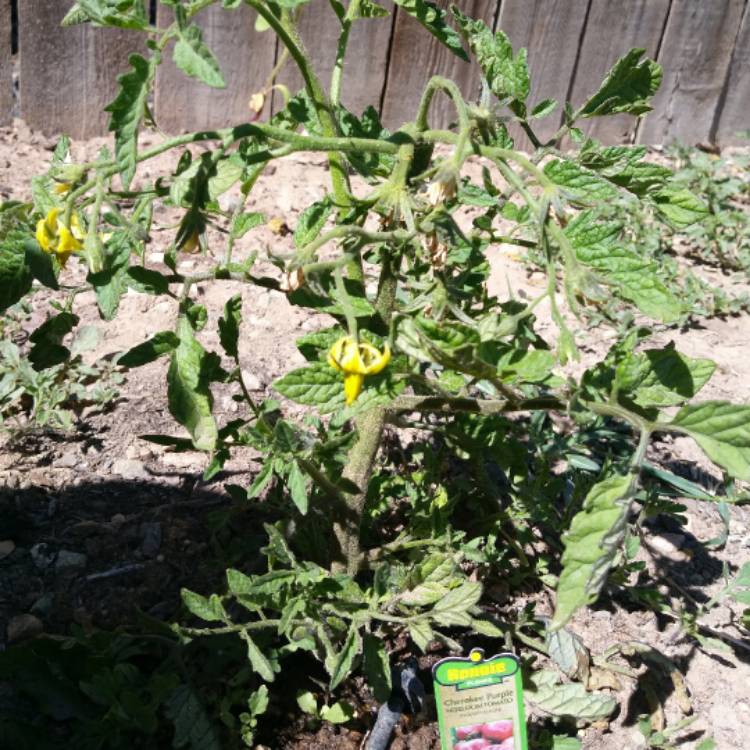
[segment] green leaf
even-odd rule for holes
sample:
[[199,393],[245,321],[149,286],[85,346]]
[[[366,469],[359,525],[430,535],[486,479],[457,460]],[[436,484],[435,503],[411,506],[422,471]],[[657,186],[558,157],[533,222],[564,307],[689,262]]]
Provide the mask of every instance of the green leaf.
[[129,286],[140,292],[157,295],[168,294],[169,290],[169,281],[165,275],[157,271],[139,266],[131,266],[127,271],[127,277],[126,281]]
[[547,631],[546,644],[550,657],[566,676],[571,678],[588,673],[589,663],[589,653],[581,640],[576,634],[565,628],[554,631]]
[[394,0],[395,4],[408,14],[413,17],[439,41],[457,56],[468,62],[468,57],[461,43],[461,39],[454,29],[447,24],[446,17],[447,13],[429,0]]
[[552,113],[555,109],[557,105],[557,101],[553,99],[545,99],[538,103],[532,110],[530,114],[530,118],[541,119]]
[[234,218],[231,229],[231,235],[234,239],[238,239],[244,236],[247,232],[256,227],[265,223],[265,215],[260,212],[244,212],[239,214]]
[[591,117],[625,113],[639,115],[652,110],[649,100],[657,92],[662,80],[662,67],[648,58],[641,60],[646,50],[640,49],[633,49],[616,62],[605,78],[598,92],[589,99],[580,111],[580,117]]
[[430,613],[431,617],[443,626],[469,626],[473,623],[468,611],[478,603],[482,593],[482,585],[478,582],[467,581],[460,586],[450,591],[437,602]]
[[148,27],[148,15],[142,0],[79,0],[70,8],[60,24],[64,27],[92,21],[96,26],[109,26],[122,28],[143,30]]
[[211,721],[199,697],[190,685],[183,684],[176,688],[165,703],[165,712],[174,724],[175,730],[172,746],[176,748],[187,747],[191,750],[221,750],[221,744],[217,730]]
[[317,699],[313,693],[309,691],[301,691],[297,693],[296,700],[298,705],[303,712],[311,715],[317,718],[318,714]]
[[227,615],[218,596],[214,594],[207,598],[188,589],[183,588],[180,593],[183,602],[188,610],[194,615],[206,621],[212,622],[217,621],[226,621]]
[[317,406],[322,413],[327,413],[342,407],[344,403],[343,382],[340,374],[325,362],[315,362],[308,366],[291,371],[273,383],[273,387],[281,394],[295,402],[307,405]]
[[530,89],[529,71],[526,58],[526,50],[522,48],[514,58],[512,46],[506,34],[499,30],[494,35],[483,21],[471,19],[452,5],[452,12],[493,93],[501,100],[509,98],[521,103],[526,102]]
[[109,130],[115,133],[115,156],[123,187],[128,190],[135,172],[137,156],[137,142],[139,127],[146,112],[149,93],[159,56],[152,56],[148,61],[138,54],[134,54],[128,59],[133,70],[118,77],[120,89],[115,100],[104,109],[111,114]]
[[322,200],[314,203],[302,212],[294,233],[294,244],[297,249],[303,248],[318,237],[325,223],[333,208],[333,203],[328,195]]
[[309,500],[308,496],[307,479],[305,475],[299,467],[298,463],[294,461],[291,466],[287,480],[287,485],[289,489],[292,500],[299,511],[303,515],[307,515]]
[[645,408],[675,406],[693,398],[710,379],[716,368],[715,362],[705,359],[694,359],[678,353],[671,345],[663,349],[655,349],[628,356],[617,367],[615,381],[621,393],[626,392],[635,403]]
[[31,289],[33,278],[26,263],[26,252],[23,244],[8,238],[0,243],[0,313],[20,300]]
[[692,437],[709,457],[713,461],[734,477],[746,481],[750,481],[750,405],[736,405],[723,401],[709,401],[683,407],[674,418],[670,426]]
[[368,683],[373,692],[376,701],[381,704],[387,702],[391,694],[392,688],[392,680],[390,662],[384,644],[381,639],[370,633],[364,635],[364,668]]
[[570,197],[580,202],[588,204],[593,202],[609,200],[615,197],[618,192],[616,188],[594,172],[586,169],[568,159],[555,159],[545,164],[544,173],[558,186],[564,188],[564,192]]
[[218,326],[221,346],[229,357],[237,360],[239,355],[238,350],[238,346],[240,326],[242,318],[242,298],[240,294],[236,294],[229,299],[225,304],[223,317],[219,319]]
[[683,229],[705,218],[710,212],[708,206],[699,198],[687,189],[680,189],[672,187],[665,187],[652,196],[658,210],[676,229]]
[[362,639],[360,635],[358,625],[353,621],[345,642],[340,652],[336,656],[331,671],[330,689],[333,690],[351,673],[355,659],[362,649]]
[[252,669],[263,678],[266,682],[273,682],[275,678],[275,674],[271,663],[268,658],[264,655],[247,631],[241,631],[240,635],[247,645],[247,653]]
[[173,352],[168,373],[168,404],[171,415],[190,432],[195,448],[199,450],[211,451],[215,449],[218,438],[218,431],[212,413],[212,397],[209,385],[211,378],[211,363],[205,350],[197,340],[186,317],[181,316],[177,328],[178,346]]
[[29,353],[28,357],[34,369],[38,371],[44,370],[67,361],[70,356],[70,352],[62,343],[63,339],[75,328],[79,321],[79,317],[69,312],[62,312],[47,320],[30,335],[29,342],[33,345]]
[[432,628],[426,620],[417,620],[409,624],[409,633],[412,640],[423,653],[426,653],[430,644],[434,639],[434,633]]
[[[32,276],[46,287],[55,290],[59,289],[56,272],[51,255],[44,252],[35,240],[26,238],[23,243],[25,251],[25,257],[27,266]],[[5,240],[10,240],[16,236],[14,233],[10,233]],[[0,290],[4,286],[0,281]],[[0,245],[0,255],[3,253]]]
[[94,288],[100,315],[105,320],[112,320],[117,313],[121,298],[127,289],[128,278],[127,273],[130,254],[130,247],[126,233],[118,232],[106,244],[104,256],[103,269],[96,273],[88,273],[87,280]]
[[179,345],[179,340],[176,334],[171,331],[163,331],[156,334],[148,340],[130,349],[118,359],[118,364],[124,367],[129,368],[139,367],[154,361],[165,354],[173,352]]
[[214,88],[226,88],[226,83],[219,66],[218,62],[209,48],[203,41],[201,29],[197,25],[193,24],[180,31],[178,39],[174,47],[173,54],[174,63],[187,75],[197,79]]
[[614,697],[598,692],[587,692],[582,683],[572,682],[558,685],[558,675],[548,670],[531,673],[530,683],[524,690],[525,696],[531,704],[541,711],[554,717],[570,717],[576,720],[591,722],[603,719],[611,715],[617,706],[617,701]]
[[660,280],[658,267],[643,256],[625,249],[617,244],[622,226],[615,222],[597,222],[592,211],[583,211],[564,229],[579,261],[595,270],[600,281],[616,288],[622,297],[631,301],[648,316],[666,322],[672,322],[678,319],[682,312],[682,305]]
[[320,711],[320,718],[323,720],[333,724],[343,724],[351,720],[355,715],[354,708],[348,703],[339,701],[331,706],[323,706]]
[[552,632],[563,627],[579,607],[592,603],[597,597],[604,584],[618,548],[624,539],[632,480],[630,476],[615,475],[604,479],[593,486],[585,498],[582,509],[574,517],[563,539],[565,547],[562,557],[563,568],[558,581],[556,607],[549,628]]
[[386,17],[390,15],[389,11],[371,0],[362,0],[361,4],[360,4],[357,17],[362,18],[375,18]]

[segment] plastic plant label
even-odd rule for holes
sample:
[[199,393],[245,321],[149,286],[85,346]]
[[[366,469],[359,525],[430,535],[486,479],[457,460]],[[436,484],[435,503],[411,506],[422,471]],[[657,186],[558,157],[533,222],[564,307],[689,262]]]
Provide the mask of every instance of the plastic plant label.
[[522,681],[519,659],[511,654],[501,654],[485,660],[483,649],[473,649],[468,658],[450,658],[442,660],[432,668],[442,750],[527,750],[527,744]]

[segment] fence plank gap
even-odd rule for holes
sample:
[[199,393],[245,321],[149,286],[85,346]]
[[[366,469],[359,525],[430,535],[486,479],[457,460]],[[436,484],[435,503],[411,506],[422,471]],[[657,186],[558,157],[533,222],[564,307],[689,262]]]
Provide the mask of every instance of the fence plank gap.
[[[655,59],[658,54],[660,41],[670,5],[669,0],[620,0],[616,14],[608,2],[598,2],[594,0],[582,44],[579,62],[570,98],[574,109],[580,107],[598,88],[607,72],[618,59],[634,47],[644,48],[648,56]],[[581,121],[580,125],[586,134],[611,145],[629,142],[634,138],[638,120],[628,114]]]
[[[746,2],[741,26],[736,41],[722,101],[717,111],[715,139],[720,145],[748,145],[750,129],[750,2]],[[739,133],[747,133],[744,137]]]
[[[249,101],[251,96],[262,89],[273,67],[276,45],[275,35],[269,31],[262,33],[255,31],[255,11],[248,6],[244,5],[230,12],[219,6],[212,6],[195,16],[195,21],[202,30],[204,41],[216,56],[227,84],[225,89],[215,89],[182,73],[172,61],[170,46],[165,53],[165,58],[157,72],[155,99],[155,116],[160,127],[170,133],[221,127],[248,121],[250,117]],[[172,22],[171,10],[161,4],[157,11],[158,24],[163,28]]]
[[6,125],[11,122],[13,105],[12,58],[12,27],[11,6],[10,2],[0,2],[0,125]]
[[[383,106],[383,121],[388,128],[396,128],[414,119],[420,95],[429,79],[435,75],[444,76],[456,82],[467,100],[478,100],[480,85],[480,72],[478,66],[461,60],[425,31],[415,19],[406,13],[400,11],[396,18],[387,85],[387,90]],[[434,98],[430,112],[430,124],[434,127],[444,127],[456,120],[455,107],[449,99],[441,94]],[[482,19],[491,26],[494,19],[497,0],[469,0],[461,4],[461,10],[469,16]],[[444,8],[450,4],[449,0],[439,0],[436,4]]]
[[654,111],[648,114],[638,132],[638,142],[650,144],[666,144],[677,140],[689,143],[705,141],[710,138],[715,108],[719,102],[734,45],[734,41],[744,5],[744,0],[716,0],[706,3],[689,0],[674,0],[659,58],[665,71],[661,88],[654,98]]
[[[534,124],[534,131],[541,140],[549,139],[561,125],[564,102],[560,100],[569,89],[576,63],[578,44],[570,42],[581,38],[589,0],[504,0],[498,22],[498,28],[507,34],[515,50],[527,47],[532,86],[529,99],[530,109],[542,100],[550,98],[558,100],[558,107],[549,117]],[[512,127],[511,132],[519,148],[529,148],[530,144],[525,135],[516,127]]]
[[60,24],[70,5],[56,0],[24,0],[19,4],[20,114],[30,127],[49,135],[65,133],[77,139],[106,134],[109,116],[103,109],[115,97],[117,90],[117,76],[128,68],[127,58],[130,53],[143,48],[143,36],[137,32],[108,28],[95,28],[87,24],[60,29]]
[[[377,106],[385,75],[391,24],[387,18],[355,20],[351,31],[342,82],[342,105],[358,115],[369,105]],[[318,2],[302,7],[298,24],[299,35],[312,63],[314,70],[327,91],[335,61],[341,25],[328,2]],[[293,95],[303,87],[302,78],[293,61],[289,61],[279,76],[279,82],[287,86]],[[274,107],[280,109],[275,96]]]

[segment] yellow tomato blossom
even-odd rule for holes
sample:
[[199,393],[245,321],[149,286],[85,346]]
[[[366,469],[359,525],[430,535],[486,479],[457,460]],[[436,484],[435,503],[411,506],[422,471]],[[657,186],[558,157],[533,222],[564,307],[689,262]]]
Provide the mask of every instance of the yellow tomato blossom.
[[344,389],[347,406],[352,404],[361,392],[365,376],[380,373],[388,364],[392,355],[387,343],[382,352],[372,345],[364,342],[357,343],[352,337],[347,336],[339,339],[330,349],[327,360],[331,367],[344,373]]
[[45,253],[56,255],[61,266],[65,265],[70,255],[83,249],[83,232],[77,217],[74,213],[71,217],[69,227],[64,224],[58,208],[52,208],[44,219],[38,221],[36,231],[36,239]]

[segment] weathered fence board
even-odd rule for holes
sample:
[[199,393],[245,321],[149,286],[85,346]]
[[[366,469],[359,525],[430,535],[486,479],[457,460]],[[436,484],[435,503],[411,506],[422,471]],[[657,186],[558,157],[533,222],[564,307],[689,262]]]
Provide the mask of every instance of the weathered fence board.
[[[607,72],[617,59],[635,47],[643,48],[651,59],[656,59],[664,30],[671,0],[619,0],[616,10],[610,0],[592,0],[585,32],[582,42],[571,97],[572,106],[577,109],[597,90]],[[581,121],[581,127],[587,134],[608,144],[628,143],[634,136],[638,121],[633,116],[620,115]]]
[[12,60],[11,37],[11,7],[9,2],[0,2],[0,125],[4,125],[10,122],[12,113],[13,100],[12,83]]
[[[251,95],[262,89],[274,65],[276,50],[275,36],[270,32],[260,33],[255,30],[255,12],[248,6],[243,5],[231,12],[217,6],[213,6],[195,16],[195,21],[202,28],[204,41],[216,56],[227,84],[225,89],[215,89],[182,73],[172,62],[170,46],[157,73],[155,104],[155,114],[158,125],[168,132],[208,129],[247,121],[250,117],[249,102]],[[163,27],[171,22],[171,13],[164,5],[158,5],[158,24]]]
[[[534,130],[543,141],[555,133],[562,121],[562,107],[574,75],[579,44],[584,26],[589,0],[503,0],[497,27],[507,34],[515,50],[523,47],[527,48],[532,87],[529,99],[530,108],[544,99],[553,98],[559,101],[557,110],[550,116],[534,125]],[[528,140],[516,130],[512,129],[518,147],[528,147]]]
[[750,131],[750,3],[746,3],[741,29],[737,39],[724,93],[724,100],[720,105],[719,116],[715,136],[719,143],[731,145],[748,144],[747,138],[738,137],[738,133]]
[[664,68],[664,77],[661,88],[654,100],[654,111],[648,114],[638,130],[638,140],[642,143],[667,143],[677,140],[693,143],[708,140],[711,135],[715,111],[721,96],[745,0],[673,0],[659,59]]
[[[461,60],[425,31],[417,21],[401,10],[397,11],[382,116],[386,126],[394,128],[414,119],[420,96],[428,80],[435,75],[441,75],[455,81],[465,96],[470,100],[478,98],[480,75],[478,67]],[[498,0],[467,0],[459,4],[462,11],[470,16],[483,19],[492,27]],[[449,99],[441,94],[433,99],[430,122],[435,127],[445,126],[456,119],[455,108]],[[437,4],[445,8],[450,4],[447,0],[440,0]]]
[[[352,28],[344,70],[341,103],[351,111],[358,115],[369,105],[378,106],[386,72],[390,33],[392,24],[389,17],[355,21]],[[299,24],[299,34],[312,61],[314,70],[327,89],[334,66],[341,25],[328,2],[315,2],[302,7]],[[287,86],[293,94],[302,88],[302,78],[291,59],[279,75],[279,82]],[[274,109],[283,107],[283,97],[274,95]]]
[[78,139],[106,133],[109,116],[103,109],[115,96],[117,89],[117,75],[128,69],[127,56],[142,43],[142,37],[134,32],[108,28],[92,28],[88,24],[59,29],[60,23],[71,3],[58,0],[22,0],[19,4],[19,43],[21,87],[20,92],[20,114],[30,126],[49,134],[65,133]]

